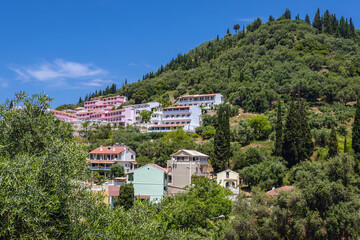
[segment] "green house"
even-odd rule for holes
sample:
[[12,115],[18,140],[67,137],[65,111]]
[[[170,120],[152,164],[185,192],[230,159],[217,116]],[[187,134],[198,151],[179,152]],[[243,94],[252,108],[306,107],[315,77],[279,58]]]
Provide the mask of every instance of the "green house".
[[132,172],[127,175],[127,182],[133,184],[134,188],[134,194],[136,198],[157,202],[160,201],[163,196],[167,194],[168,190],[168,173],[167,169],[163,168],[158,165],[154,164],[148,164],[136,169]]

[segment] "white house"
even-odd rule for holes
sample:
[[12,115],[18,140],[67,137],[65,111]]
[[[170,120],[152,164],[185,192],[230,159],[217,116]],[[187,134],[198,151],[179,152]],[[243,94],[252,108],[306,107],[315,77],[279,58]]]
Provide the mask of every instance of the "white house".
[[113,146],[101,146],[88,153],[90,154],[87,162],[90,166],[90,169],[94,171],[103,170],[105,175],[106,176],[110,169],[113,164],[119,164],[124,167],[125,173],[135,169],[137,166],[136,158],[136,154],[134,150],[123,144],[116,144]]
[[160,104],[159,102],[151,102],[147,103],[137,104],[124,106],[124,109],[129,109],[127,108],[133,109],[133,110],[135,113],[135,119],[136,119],[134,123],[141,123],[142,119],[140,113],[145,110],[146,111],[151,112],[157,108],[159,108]]
[[224,98],[221,94],[217,93],[213,94],[193,95],[186,95],[179,97],[177,102],[177,106],[203,106],[204,109],[210,109],[217,105],[224,103]]
[[217,183],[222,186],[226,188],[228,188],[234,193],[232,194],[238,195],[239,193],[240,182],[239,173],[233,171],[229,169],[228,169],[221,172],[217,173]]
[[194,132],[196,127],[199,127],[201,124],[201,108],[197,106],[178,106],[172,107],[163,108],[162,111],[157,111],[151,114],[151,124],[148,128],[148,132],[166,132],[175,130],[181,127],[185,131]]

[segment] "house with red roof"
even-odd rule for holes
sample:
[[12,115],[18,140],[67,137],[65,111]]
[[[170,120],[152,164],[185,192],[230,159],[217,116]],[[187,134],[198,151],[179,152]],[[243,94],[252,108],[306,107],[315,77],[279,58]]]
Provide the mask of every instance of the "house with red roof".
[[135,197],[142,200],[146,200],[150,202],[159,202],[163,196],[168,194],[168,170],[156,164],[148,164],[138,168],[131,172],[127,173],[127,182],[133,184]]
[[219,93],[213,93],[215,94],[211,94],[191,95],[186,95],[179,97],[177,102],[177,106],[201,106],[205,109],[211,109],[216,105],[218,105],[224,103],[224,96]]
[[134,150],[127,146],[123,144],[116,144],[113,146],[101,146],[89,152],[89,156],[87,160],[91,170],[96,171],[103,170],[106,178],[109,174],[110,169],[113,164],[119,164],[124,167],[125,173],[134,170],[137,166],[136,158],[136,154]]

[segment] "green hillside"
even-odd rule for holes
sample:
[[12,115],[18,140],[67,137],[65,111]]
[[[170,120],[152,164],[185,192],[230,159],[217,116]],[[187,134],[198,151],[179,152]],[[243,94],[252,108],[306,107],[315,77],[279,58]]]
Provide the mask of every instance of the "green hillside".
[[[157,73],[150,73],[144,76],[144,80],[125,85],[117,91],[137,103],[156,100],[166,105],[171,104],[168,100],[186,93],[193,94],[201,94],[219,92],[225,96],[226,100],[241,107],[250,112],[263,112],[272,107],[272,102],[278,99],[279,95],[286,100],[290,96],[299,96],[310,102],[322,101],[329,103],[336,101],[347,103],[355,100],[355,96],[359,91],[360,82],[359,78],[360,64],[359,32],[354,30],[354,26],[346,23],[342,28],[340,23],[333,31],[317,29],[304,20],[291,20],[281,16],[278,20],[270,21],[264,24],[259,18],[247,27],[247,32],[241,30],[236,34],[227,33],[222,39],[218,38],[202,44],[184,55],[179,55],[168,64],[160,68]],[[324,29],[324,20],[321,28]]]

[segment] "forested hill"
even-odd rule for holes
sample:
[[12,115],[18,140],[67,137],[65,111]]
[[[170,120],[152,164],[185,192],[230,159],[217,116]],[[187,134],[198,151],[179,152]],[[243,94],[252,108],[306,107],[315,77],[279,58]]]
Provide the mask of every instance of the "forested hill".
[[125,85],[117,91],[137,103],[156,100],[166,105],[182,94],[201,94],[218,92],[222,93],[229,102],[243,107],[245,111],[258,112],[263,112],[270,108],[273,101],[279,97],[286,98],[295,95],[303,98],[310,102],[322,101],[326,102],[339,101],[345,103],[355,100],[355,95],[359,93],[360,83],[360,51],[359,44],[360,36],[359,31],[355,29],[353,22],[343,18],[339,20],[327,11],[321,17],[319,10],[311,24],[308,15],[303,21],[297,16],[295,20],[291,20],[291,13],[287,10],[284,15],[276,20],[272,17],[265,23],[258,19],[244,29],[239,29],[238,25],[233,26],[237,33],[231,34],[230,30],[222,39],[218,37],[197,47],[186,54],[178,56],[165,66],[161,66],[157,72],[145,75],[141,81]]

